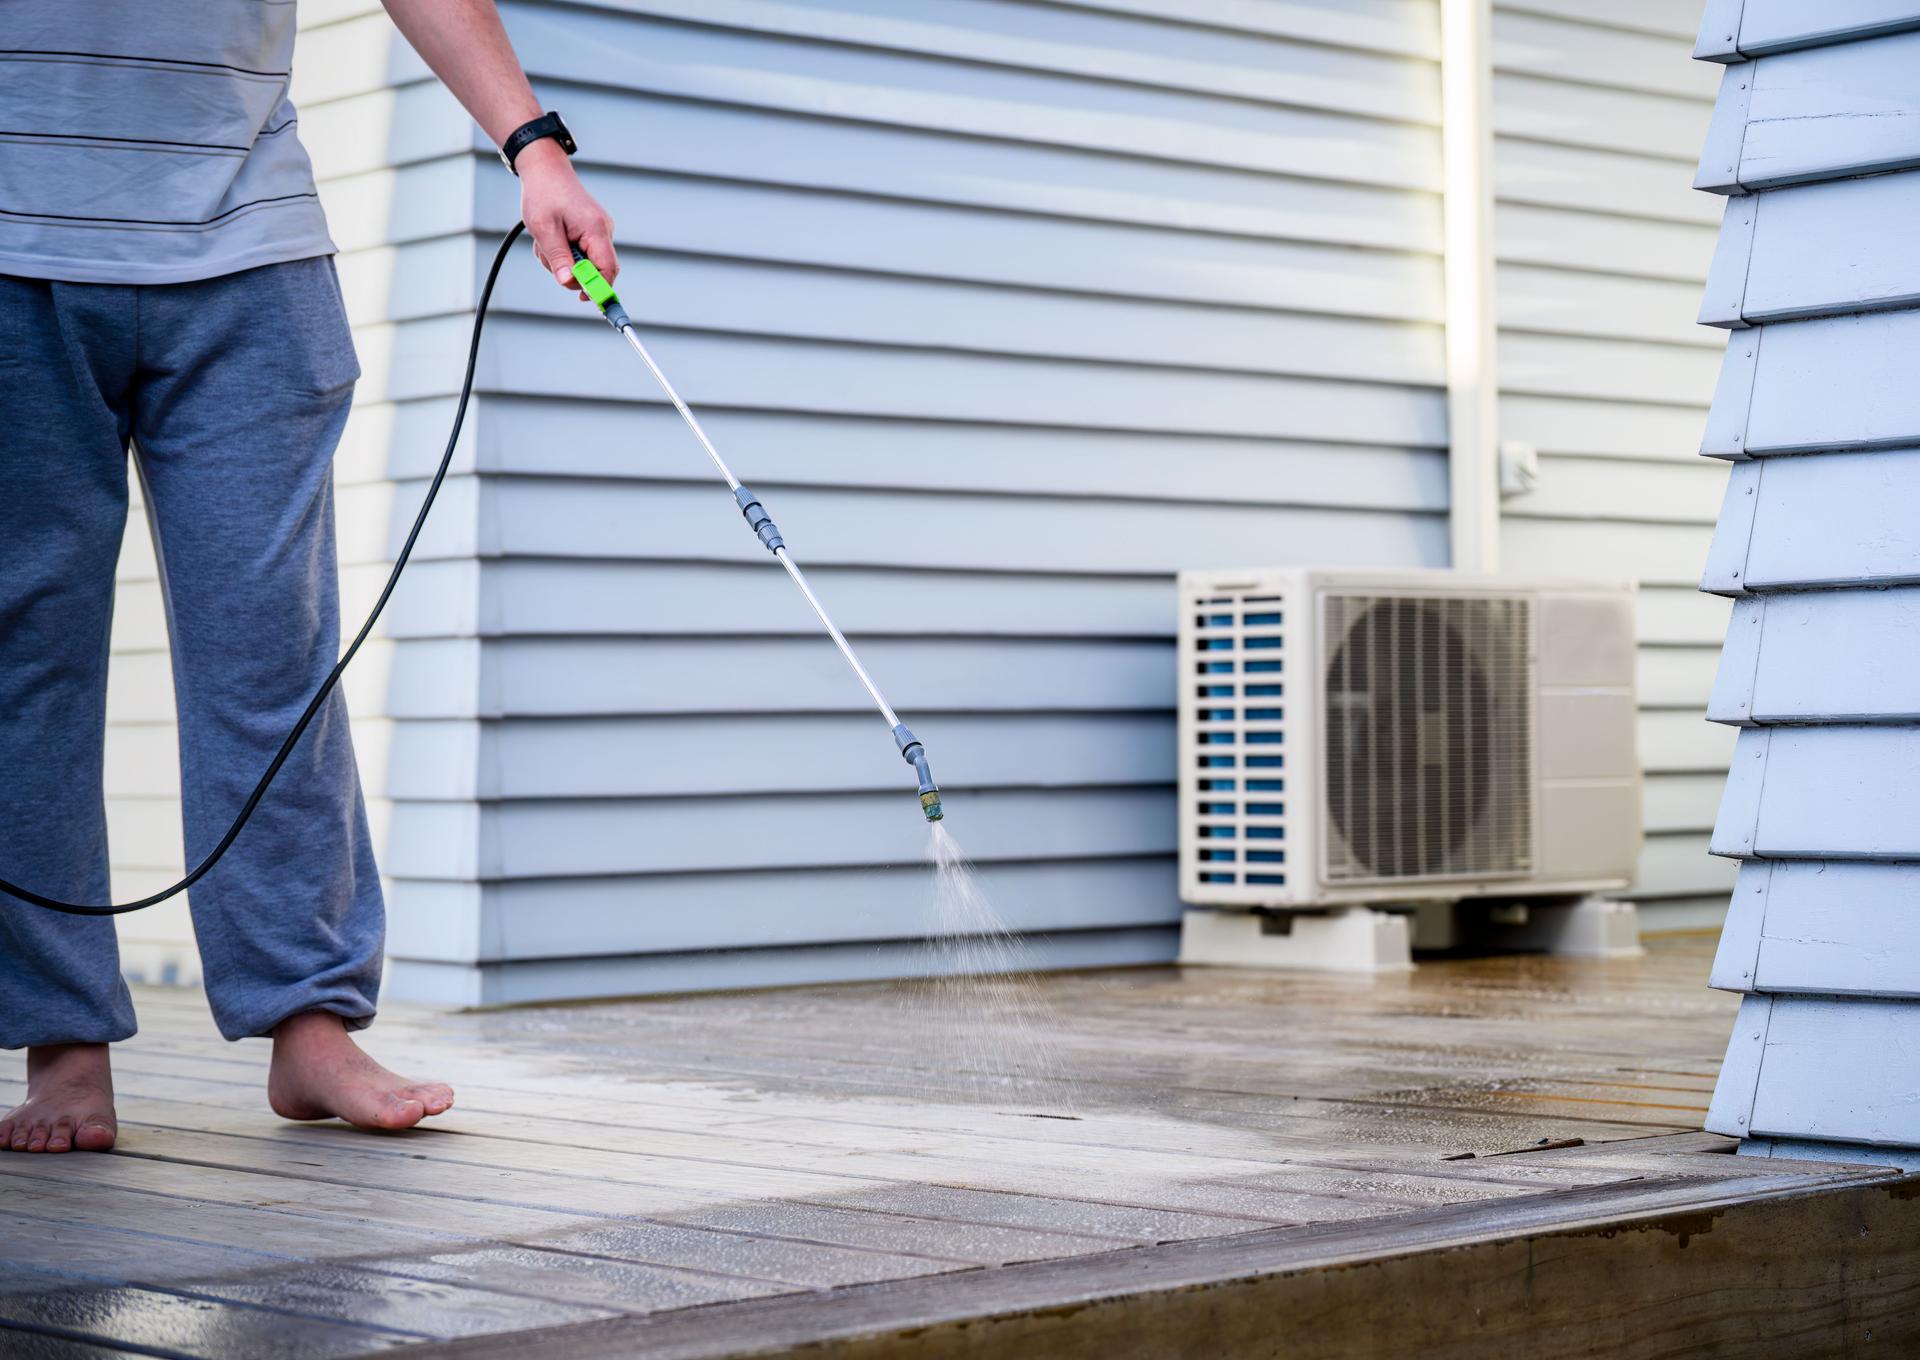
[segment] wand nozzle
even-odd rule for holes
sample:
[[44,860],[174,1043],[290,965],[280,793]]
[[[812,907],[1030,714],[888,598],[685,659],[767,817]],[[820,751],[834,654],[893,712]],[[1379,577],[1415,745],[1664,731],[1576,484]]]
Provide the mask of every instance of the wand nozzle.
[[919,778],[919,794],[924,816],[928,822],[936,822],[944,817],[940,792],[931,775],[924,747],[903,723],[893,727],[893,735],[904,759],[913,766]]

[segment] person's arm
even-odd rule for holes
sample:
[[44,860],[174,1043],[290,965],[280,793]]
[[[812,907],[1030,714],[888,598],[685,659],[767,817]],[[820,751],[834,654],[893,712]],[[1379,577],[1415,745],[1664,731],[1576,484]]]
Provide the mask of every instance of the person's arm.
[[[395,25],[496,145],[542,112],[491,0],[383,0]],[[521,214],[540,258],[562,286],[578,291],[572,272],[571,242],[577,242],[605,277],[613,281],[618,272],[610,217],[579,180],[565,151],[551,137],[526,145],[515,161],[521,184]]]

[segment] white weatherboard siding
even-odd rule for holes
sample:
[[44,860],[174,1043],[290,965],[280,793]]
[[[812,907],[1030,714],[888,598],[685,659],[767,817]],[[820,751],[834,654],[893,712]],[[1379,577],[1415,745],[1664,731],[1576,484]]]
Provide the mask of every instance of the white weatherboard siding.
[[[1160,960],[1174,953],[1173,571],[1243,564],[1445,566],[1448,548],[1437,5],[1430,0],[1307,0],[1278,4],[1007,0],[623,0],[564,5],[509,1],[500,7],[544,99],[576,128],[588,180],[619,221],[623,298],[720,447],[764,500],[889,696],[922,738],[988,891],[1046,966]],[[379,642],[348,686],[391,897],[391,986],[401,994],[475,1003],[891,974],[923,967],[925,832],[887,732],[629,351],[518,254],[498,290],[456,468]],[[1721,882],[1704,850],[1725,734],[1698,721],[1722,616],[1687,585],[1719,490],[1688,462],[1715,359],[1688,326],[1713,239],[1677,158],[1702,135],[1710,89],[1670,75],[1686,43],[1649,2],[1602,28],[1565,3],[1503,9],[1495,29],[1503,437],[1533,440],[1547,457],[1540,488],[1506,522],[1510,569],[1641,577],[1649,900],[1691,902]],[[337,467],[347,614],[365,610],[444,439],[481,272],[517,209],[516,182],[368,0],[306,0],[295,94],[327,202],[366,375]],[[171,739],[150,557],[135,546],[124,563],[111,794],[123,889],[177,866]],[[191,973],[177,911],[126,925],[152,942],[133,962]]]
[[[1910,673],[1920,637],[1920,537],[1912,511],[1920,492],[1920,410],[1911,376],[1920,357],[1920,288],[1911,247],[1919,158],[1902,130],[1920,111],[1909,80],[1920,7],[1861,1],[1824,9],[1818,21],[1765,0],[1711,6],[1697,52],[1727,65],[1697,184],[1730,197],[1701,320],[1733,331],[1702,451],[1733,466],[1702,588],[1736,601],[1709,713],[1738,737],[1713,836],[1713,852],[1741,866],[1712,983],[1746,994],[1709,1114],[1709,1129],[1749,1137],[1756,1154],[1858,1159],[1861,1145],[1920,1147],[1920,1085],[1910,1055],[1920,1035],[1920,970],[1913,944],[1920,847],[1913,811],[1920,798],[1920,696]],[[1899,171],[1855,180],[1862,170]]]
[[1718,72],[1686,61],[1694,10],[1672,4],[1496,3],[1494,12],[1496,231],[1502,439],[1534,445],[1541,465],[1537,487],[1505,504],[1502,565],[1509,572],[1622,576],[1640,581],[1640,751],[1646,774],[1647,841],[1635,889],[1647,929],[1718,923],[1732,879],[1730,868],[1705,852],[1731,743],[1701,722],[1725,610],[1694,592],[1726,472],[1695,457],[1724,337],[1693,324],[1714,246],[1718,207],[1686,188],[1712,108]]

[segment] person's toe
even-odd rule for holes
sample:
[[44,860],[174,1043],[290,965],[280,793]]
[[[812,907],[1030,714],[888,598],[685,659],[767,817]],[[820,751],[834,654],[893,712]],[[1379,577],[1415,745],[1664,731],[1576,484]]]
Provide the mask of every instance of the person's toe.
[[51,1126],[43,1121],[37,1121],[30,1130],[26,1147],[29,1152],[40,1152],[45,1150],[51,1133]]
[[30,1126],[25,1120],[15,1121],[8,1146],[14,1151],[23,1151],[27,1150]]
[[11,1138],[14,1125],[14,1121],[10,1116],[4,1119],[0,1119],[0,1150],[10,1149],[11,1145]]
[[418,1083],[406,1088],[400,1093],[402,1097],[419,1101],[427,1116],[438,1115],[454,1105],[454,1091],[443,1083]]
[[73,1143],[73,1121],[70,1116],[62,1115],[55,1120],[50,1132],[46,1148],[47,1152],[66,1152],[71,1150]]
[[74,1148],[85,1151],[106,1151],[111,1149],[116,1141],[117,1129],[113,1121],[100,1116],[93,1116],[82,1120],[74,1134]]
[[385,1129],[398,1130],[412,1127],[425,1117],[427,1111],[422,1101],[399,1093],[390,1093],[382,1103],[376,1118],[377,1126]]

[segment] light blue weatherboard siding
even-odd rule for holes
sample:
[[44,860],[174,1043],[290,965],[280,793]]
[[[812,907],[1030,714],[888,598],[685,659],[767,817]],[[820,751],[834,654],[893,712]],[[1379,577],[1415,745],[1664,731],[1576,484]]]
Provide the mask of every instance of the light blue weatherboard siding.
[[[1920,639],[1920,551],[1910,507],[1920,486],[1920,412],[1910,377],[1920,352],[1912,261],[1892,243],[1909,238],[1920,148],[1902,128],[1920,108],[1895,73],[1910,69],[1920,12],[1874,0],[1820,22],[1762,0],[1710,9],[1699,52],[1728,65],[1697,183],[1730,198],[1703,319],[1733,331],[1702,451],[1734,469],[1702,586],[1736,602],[1712,700],[1712,718],[1739,731],[1712,845],[1740,870],[1712,984],[1745,994],[1706,1124],[1764,1155],[1911,1163],[1920,1141],[1920,1080],[1910,1056],[1920,1041],[1920,956],[1912,949],[1920,858],[1914,811],[1920,804],[1920,697],[1909,678]],[[1863,168],[1901,172],[1848,183]]]
[[[720,446],[765,500],[948,787],[949,820],[1000,907],[1052,965],[1162,960],[1173,953],[1173,570],[1254,562],[1444,565],[1446,553],[1437,6],[1424,0],[1327,0],[1266,10],[1154,0],[1075,4],[823,0],[623,2],[501,7],[544,98],[577,129],[585,172],[620,224],[623,297]],[[396,993],[496,1001],[889,974],[921,967],[924,827],[887,732],[630,354],[521,260],[502,282],[459,469],[395,610],[387,660],[351,687],[370,786],[385,791]],[[1702,97],[1643,88],[1647,52],[1684,56],[1684,35],[1506,15],[1508,118],[1524,125],[1560,116],[1552,42],[1606,51],[1612,93],[1587,98],[1582,144],[1514,136],[1503,164],[1503,305],[1512,311],[1507,419],[1582,479],[1510,523],[1518,557],[1619,555],[1654,564],[1641,604],[1650,698],[1641,744],[1655,770],[1646,893],[1691,902],[1721,871],[1704,853],[1722,735],[1699,723],[1720,617],[1689,589],[1718,491],[1671,483],[1715,359],[1685,331],[1712,238],[1705,206],[1664,182]],[[348,594],[367,592],[443,437],[479,268],[517,210],[516,188],[369,2],[307,3],[297,88],[369,374],[338,465]],[[127,675],[116,817],[130,847],[167,811],[168,779],[143,759],[167,734],[140,718],[154,685]],[[1595,270],[1620,303],[1599,334],[1580,314]]]
[[1722,337],[1692,324],[1714,245],[1718,206],[1686,188],[1710,111],[1717,73],[1686,60],[1694,11],[1657,0],[1601,5],[1584,0],[1496,0],[1493,17],[1496,304],[1499,326],[1500,438],[1533,444],[1541,457],[1537,488],[1503,503],[1503,563],[1509,571],[1574,576],[1608,575],[1639,580],[1639,684],[1647,838],[1635,889],[1648,929],[1718,923],[1732,874],[1705,853],[1731,741],[1701,721],[1726,607],[1693,592],[1727,473],[1694,457]]

